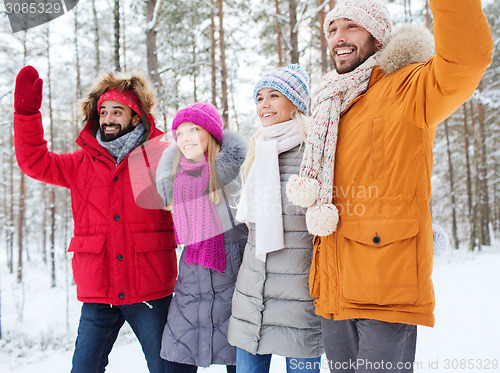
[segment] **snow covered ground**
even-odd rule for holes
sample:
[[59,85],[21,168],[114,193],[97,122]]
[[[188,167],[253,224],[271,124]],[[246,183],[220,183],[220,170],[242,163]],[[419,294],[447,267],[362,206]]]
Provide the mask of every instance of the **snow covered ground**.
[[[433,278],[436,292],[436,324],[435,328],[419,327],[415,372],[421,373],[452,372],[500,372],[500,350],[499,346],[500,326],[500,242],[493,246],[484,248],[482,252],[447,251],[436,258]],[[8,274],[3,257],[0,265],[1,315],[3,337],[0,341],[0,373],[36,373],[70,372],[72,352],[79,315],[80,305],[76,300],[75,289],[71,282],[70,269],[63,268],[59,274],[58,288],[50,288],[49,269],[30,263],[26,263],[24,286],[17,284],[15,275]],[[146,365],[139,345],[130,329],[124,327],[110,356],[110,363],[106,371],[110,373],[138,373],[147,372]],[[285,372],[284,358],[273,358],[271,373]],[[216,373],[226,372],[222,366],[212,366],[199,372]]]

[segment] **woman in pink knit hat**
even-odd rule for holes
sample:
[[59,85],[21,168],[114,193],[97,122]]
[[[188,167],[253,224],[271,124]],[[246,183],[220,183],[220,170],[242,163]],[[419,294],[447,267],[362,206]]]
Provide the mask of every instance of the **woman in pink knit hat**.
[[227,337],[228,321],[231,315],[231,304],[234,287],[248,231],[244,224],[237,225],[234,220],[234,196],[240,189],[239,172],[246,153],[246,145],[239,135],[230,131],[223,131],[223,122],[215,107],[208,103],[196,103],[179,111],[173,120],[172,132],[176,145],[171,146],[162,154],[157,173],[157,188],[167,207],[172,210],[177,242],[184,247],[179,263],[179,273],[162,339],[161,357],[166,360],[166,373],[179,372],[196,372],[199,366],[207,367],[213,364],[226,364],[228,372],[235,372],[236,356],[235,348],[228,343]]

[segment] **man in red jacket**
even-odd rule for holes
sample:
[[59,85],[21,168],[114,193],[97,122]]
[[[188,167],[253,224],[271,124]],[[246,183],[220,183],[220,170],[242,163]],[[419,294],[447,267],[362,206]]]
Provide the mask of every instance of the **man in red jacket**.
[[[48,151],[43,135],[42,117],[39,110],[42,102],[42,82],[35,68],[26,65],[19,73],[16,80],[14,114],[15,147],[18,164],[26,174],[40,181],[70,188],[75,232],[68,251],[73,252],[73,272],[79,300],[83,302],[74,355],[72,372],[103,372],[108,362],[108,356],[125,320],[129,323],[141,344],[150,372],[164,373],[163,361],[159,355],[162,332],[167,319],[167,313],[177,274],[175,248],[176,244],[171,216],[165,209],[144,208],[138,205],[134,197],[135,185],[140,183],[142,200],[157,201],[154,187],[155,163],[151,155],[156,152],[144,149],[154,143],[160,154],[166,143],[158,141],[164,134],[155,127],[151,112],[155,102],[155,96],[149,81],[138,75],[107,74],[98,79],[82,105],[85,126],[76,141],[81,149],[69,154],[56,154]],[[144,188],[137,178],[150,180],[149,188]],[[131,163],[144,166],[141,175],[140,167],[131,168]]]

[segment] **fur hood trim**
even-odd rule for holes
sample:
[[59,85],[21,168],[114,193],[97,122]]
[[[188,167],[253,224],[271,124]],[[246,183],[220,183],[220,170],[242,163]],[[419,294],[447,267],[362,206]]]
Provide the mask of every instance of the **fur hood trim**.
[[148,78],[139,72],[126,73],[116,72],[118,73],[109,72],[98,77],[93,84],[88,95],[81,103],[81,108],[84,124],[92,121],[92,136],[96,133],[98,128],[97,113],[97,103],[102,94],[110,90],[117,89],[121,91],[131,90],[137,95],[140,105],[146,116],[143,115],[143,123],[149,133],[154,121],[152,113],[156,103],[156,95],[152,84]]
[[[221,148],[215,159],[215,165],[219,179],[224,186],[226,186],[234,181],[238,181],[240,168],[245,159],[246,155],[247,147],[246,143],[240,135],[234,131],[226,130],[221,144]],[[173,189],[175,177],[172,173],[174,159],[179,147],[174,143],[166,149],[161,158],[158,166],[156,178],[158,192],[167,206],[172,202]]]
[[431,32],[425,26],[407,23],[400,26],[393,32],[393,36],[387,44],[381,51],[378,60],[380,67],[385,74],[390,74],[404,67],[414,63],[425,63],[435,54],[434,42],[434,38]]

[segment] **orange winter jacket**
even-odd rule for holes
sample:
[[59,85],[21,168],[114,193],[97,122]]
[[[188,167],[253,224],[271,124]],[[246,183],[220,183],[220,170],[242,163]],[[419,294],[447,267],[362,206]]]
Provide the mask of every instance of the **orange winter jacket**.
[[336,156],[334,188],[334,202],[341,213],[337,231],[327,237],[314,237],[314,255],[310,276],[310,294],[316,298],[316,312],[326,318],[342,319],[365,318],[394,322],[434,326],[434,293],[431,278],[433,262],[433,241],[430,212],[432,152],[436,126],[451,114],[472,95],[490,61],[493,45],[491,34],[479,0],[431,0],[434,22],[435,55],[425,63],[408,65],[386,76],[379,66],[373,70],[367,91],[356,99],[341,115]]

